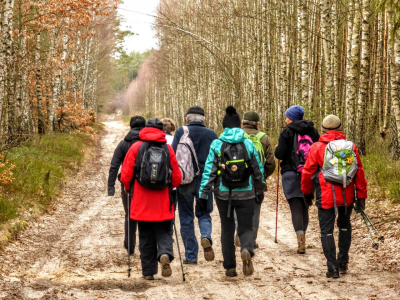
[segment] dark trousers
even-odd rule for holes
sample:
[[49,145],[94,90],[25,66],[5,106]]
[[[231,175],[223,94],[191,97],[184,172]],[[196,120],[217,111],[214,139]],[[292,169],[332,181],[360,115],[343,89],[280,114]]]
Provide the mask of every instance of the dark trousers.
[[139,235],[139,246],[142,269],[142,274],[145,276],[151,276],[157,274],[158,268],[158,263],[159,259],[162,254],[168,254],[171,262],[174,258],[173,253],[172,224],[171,220],[166,221],[158,222],[148,222],[138,221]]
[[325,257],[326,257],[328,270],[331,270],[339,265],[347,265],[349,258],[348,253],[351,243],[351,225],[350,218],[353,208],[353,206],[347,207],[347,215],[345,212],[345,207],[338,207],[338,213],[337,224],[339,231],[339,243],[338,241],[339,252],[336,260],[336,248],[333,235],[335,219],[335,215],[334,208],[326,209],[319,208],[318,213],[321,235],[321,241]]
[[231,206],[230,217],[227,217],[228,209],[228,201],[224,200],[216,199],[216,203],[218,208],[221,222],[221,239],[223,259],[224,259],[223,266],[225,269],[236,268],[235,247],[234,243],[235,227],[234,210],[236,211],[238,227],[237,226],[237,231],[241,244],[241,250],[246,249],[250,252],[251,256],[255,255],[253,251],[254,235],[252,227],[255,201],[254,199],[248,200],[232,200]]
[[195,228],[194,219],[197,218],[201,236],[200,239],[206,237],[212,242],[211,234],[212,230],[212,221],[210,215],[213,209],[213,196],[211,190],[208,196],[207,209],[205,212],[197,211],[195,204],[195,199],[198,193],[201,181],[201,176],[193,181],[190,185],[184,188],[179,186],[177,189],[177,196],[180,225],[180,231],[185,250],[185,259],[189,261],[197,261],[199,248],[195,232]]
[[300,198],[297,197],[289,199],[288,200],[291,212],[292,219],[292,223],[296,234],[304,234],[306,231],[308,226],[309,220],[309,215],[308,208],[305,204],[303,198]]
[[[130,229],[130,235],[129,239],[130,245],[130,251],[132,255],[134,252],[135,247],[136,243],[136,236],[137,222],[131,219],[130,220],[130,216],[128,216],[128,198],[126,193],[125,193],[123,184],[121,184],[121,195],[122,201],[124,208],[125,214],[124,231],[125,229],[124,246],[127,250],[128,248],[128,223],[129,221]],[[130,200],[129,203],[130,205]]]

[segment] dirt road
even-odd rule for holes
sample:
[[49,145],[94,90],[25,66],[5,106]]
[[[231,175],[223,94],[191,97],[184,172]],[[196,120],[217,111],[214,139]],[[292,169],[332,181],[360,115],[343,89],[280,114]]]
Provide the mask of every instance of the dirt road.
[[[127,279],[126,253],[123,247],[123,209],[118,191],[116,197],[108,197],[106,193],[108,170],[113,151],[128,129],[117,122],[106,122],[106,133],[101,137],[96,151],[79,173],[66,183],[64,194],[52,208],[51,212],[32,225],[0,255],[0,299],[210,299],[400,299],[400,276],[397,267],[388,267],[389,263],[377,257],[380,250],[374,252],[366,239],[357,239],[363,229],[358,220],[354,229],[355,238],[350,255],[349,273],[336,280],[325,278],[326,269],[319,239],[315,207],[312,208],[311,222],[307,235],[307,243],[310,247],[305,255],[296,255],[296,241],[289,216],[288,206],[282,194],[280,198],[278,244],[274,243],[275,218],[276,177],[268,181],[270,189],[262,207],[262,219],[258,242],[261,247],[254,258],[255,274],[245,278],[238,267],[239,277],[226,279],[222,265],[219,218],[216,206],[213,215],[213,235],[216,257],[213,262],[204,262],[202,249],[199,254],[199,264],[195,266],[185,266],[186,282],[182,282],[178,254],[175,246],[176,259],[172,262],[173,276],[163,279],[159,273],[154,281],[146,281],[141,278],[139,255],[135,254],[132,259],[132,277]],[[396,265],[398,261],[391,261],[391,266]],[[239,254],[237,266],[241,266]]]

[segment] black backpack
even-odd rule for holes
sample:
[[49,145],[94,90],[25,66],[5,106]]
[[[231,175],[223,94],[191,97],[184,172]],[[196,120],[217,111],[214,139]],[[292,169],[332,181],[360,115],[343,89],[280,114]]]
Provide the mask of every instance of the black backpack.
[[247,150],[243,142],[234,144],[223,142],[220,154],[216,153],[218,161],[218,165],[221,176],[222,183],[225,187],[229,188],[228,210],[227,217],[230,218],[231,205],[232,189],[239,188],[247,187],[250,185],[249,182],[250,175],[252,174],[251,163]]
[[141,185],[149,189],[156,190],[162,190],[169,186],[171,182],[172,170],[170,163],[170,155],[168,147],[165,143],[151,142],[143,142],[138,151],[134,168],[135,178]]
[[223,142],[220,154],[217,154],[218,158],[218,162],[221,173],[222,184],[230,189],[241,188],[249,186],[249,178],[251,174],[251,165],[247,150],[243,142],[234,144]]

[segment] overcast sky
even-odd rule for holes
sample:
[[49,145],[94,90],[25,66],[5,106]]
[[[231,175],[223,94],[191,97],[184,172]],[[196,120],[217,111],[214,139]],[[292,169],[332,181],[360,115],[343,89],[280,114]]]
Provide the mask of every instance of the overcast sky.
[[129,29],[136,34],[125,39],[124,47],[127,52],[136,51],[142,52],[148,49],[156,48],[157,44],[156,38],[154,38],[155,33],[150,26],[154,22],[154,18],[143,14],[155,15],[156,10],[159,0],[124,0],[124,3],[119,5],[118,13],[123,17],[121,29]]

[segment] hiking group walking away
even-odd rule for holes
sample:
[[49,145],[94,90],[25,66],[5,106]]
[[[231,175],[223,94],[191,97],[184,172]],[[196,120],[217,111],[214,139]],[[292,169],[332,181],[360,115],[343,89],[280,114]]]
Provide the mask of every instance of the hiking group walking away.
[[[322,249],[327,261],[327,278],[337,278],[346,273],[348,268],[351,231],[350,215],[354,209],[364,214],[367,186],[362,164],[355,143],[346,140],[340,119],[333,115],[327,116],[321,124],[321,137],[311,121],[304,119],[304,109],[297,104],[285,110],[286,124],[279,136],[278,143],[274,149],[267,134],[259,130],[260,115],[254,111],[245,112],[242,119],[233,106],[228,106],[221,122],[223,132],[218,136],[215,131],[205,126],[206,113],[202,107],[193,106],[188,109],[183,120],[185,125],[176,129],[175,121],[169,118],[144,120],[140,115],[132,117],[130,123],[131,130],[116,148],[110,167],[108,185],[108,196],[114,196],[116,178],[121,181],[121,196],[125,213],[125,235],[123,246],[128,250],[128,263],[136,245],[136,227],[138,226],[140,258],[143,278],[152,281],[160,263],[162,276],[167,277],[173,273],[170,264],[174,258],[173,243],[173,226],[175,222],[175,213],[179,214],[180,234],[184,247],[184,258],[181,262],[183,279],[185,280],[182,263],[188,268],[199,261],[199,244],[202,250],[205,262],[214,260],[216,250],[213,246],[212,225],[211,215],[215,202],[219,213],[221,228],[221,246],[225,275],[229,277],[237,276],[236,247],[240,248],[240,257],[242,261],[242,273],[247,276],[253,274],[255,268],[253,258],[258,247],[257,239],[264,193],[267,189],[266,179],[274,173],[276,167],[274,155],[278,160],[284,194],[289,204],[293,226],[297,239],[297,253],[302,254],[306,253],[306,236],[309,220],[309,209],[315,197],[320,228]],[[338,254],[333,235],[335,218],[339,229]],[[195,235],[196,218],[201,237]]]

